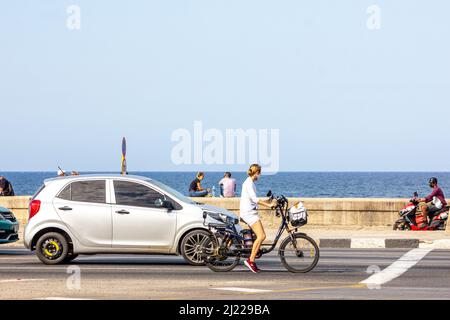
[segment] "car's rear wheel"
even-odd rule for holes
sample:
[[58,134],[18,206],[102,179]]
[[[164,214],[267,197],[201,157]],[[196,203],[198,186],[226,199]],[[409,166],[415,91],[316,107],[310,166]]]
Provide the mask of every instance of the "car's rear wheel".
[[36,246],[36,254],[39,259],[45,264],[52,265],[63,263],[68,256],[69,252],[69,245],[67,240],[64,235],[56,232],[52,232],[42,235],[38,240]]
[[209,231],[205,230],[195,230],[188,233],[183,239],[180,247],[180,251],[185,260],[191,265],[196,266],[201,266],[205,265],[203,254],[203,247],[204,243],[208,241],[211,235]]

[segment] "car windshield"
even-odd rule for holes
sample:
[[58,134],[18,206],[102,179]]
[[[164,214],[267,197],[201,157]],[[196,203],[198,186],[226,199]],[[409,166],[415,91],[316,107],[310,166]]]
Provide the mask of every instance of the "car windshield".
[[158,181],[154,180],[147,180],[165,192],[173,196],[179,200],[186,203],[193,204],[197,204],[197,202],[196,202],[182,194],[176,190]]

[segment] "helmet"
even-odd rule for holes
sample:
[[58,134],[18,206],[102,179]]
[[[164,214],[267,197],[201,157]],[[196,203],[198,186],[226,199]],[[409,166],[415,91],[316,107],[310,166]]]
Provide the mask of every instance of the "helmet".
[[436,185],[438,182],[437,178],[433,177],[429,179],[429,183],[430,187],[432,185]]

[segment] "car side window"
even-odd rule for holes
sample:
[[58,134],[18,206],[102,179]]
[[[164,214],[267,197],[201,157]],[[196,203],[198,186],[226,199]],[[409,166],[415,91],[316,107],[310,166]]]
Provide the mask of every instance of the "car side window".
[[159,200],[165,200],[166,198],[164,195],[144,185],[127,181],[114,181],[114,188],[115,192],[116,204],[120,205],[140,207],[155,208],[161,208],[155,203]]
[[61,191],[57,197],[61,199],[80,202],[99,203],[106,203],[106,180],[93,180],[91,181],[76,181],[72,183],[67,186]]
[[71,200],[71,184],[69,184],[57,195],[57,199],[58,198],[65,200]]

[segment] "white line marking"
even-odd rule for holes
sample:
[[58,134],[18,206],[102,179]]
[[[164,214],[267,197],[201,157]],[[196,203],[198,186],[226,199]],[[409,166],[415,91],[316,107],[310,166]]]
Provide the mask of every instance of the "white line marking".
[[4,283],[17,282],[21,282],[38,281],[45,281],[48,279],[8,279],[6,280],[0,280],[0,283]]
[[381,285],[386,283],[398,277],[404,273],[409,269],[415,265],[430,252],[434,249],[425,249],[417,248],[410,251],[405,254],[392,264],[380,272],[377,273],[365,280],[359,283],[365,284],[376,285]]
[[224,287],[220,288],[210,288],[214,290],[235,291],[238,292],[257,293],[272,292],[272,290],[254,289],[248,288],[230,287]]
[[351,239],[351,248],[357,249],[362,248],[385,248],[385,239],[367,238],[355,238]]

